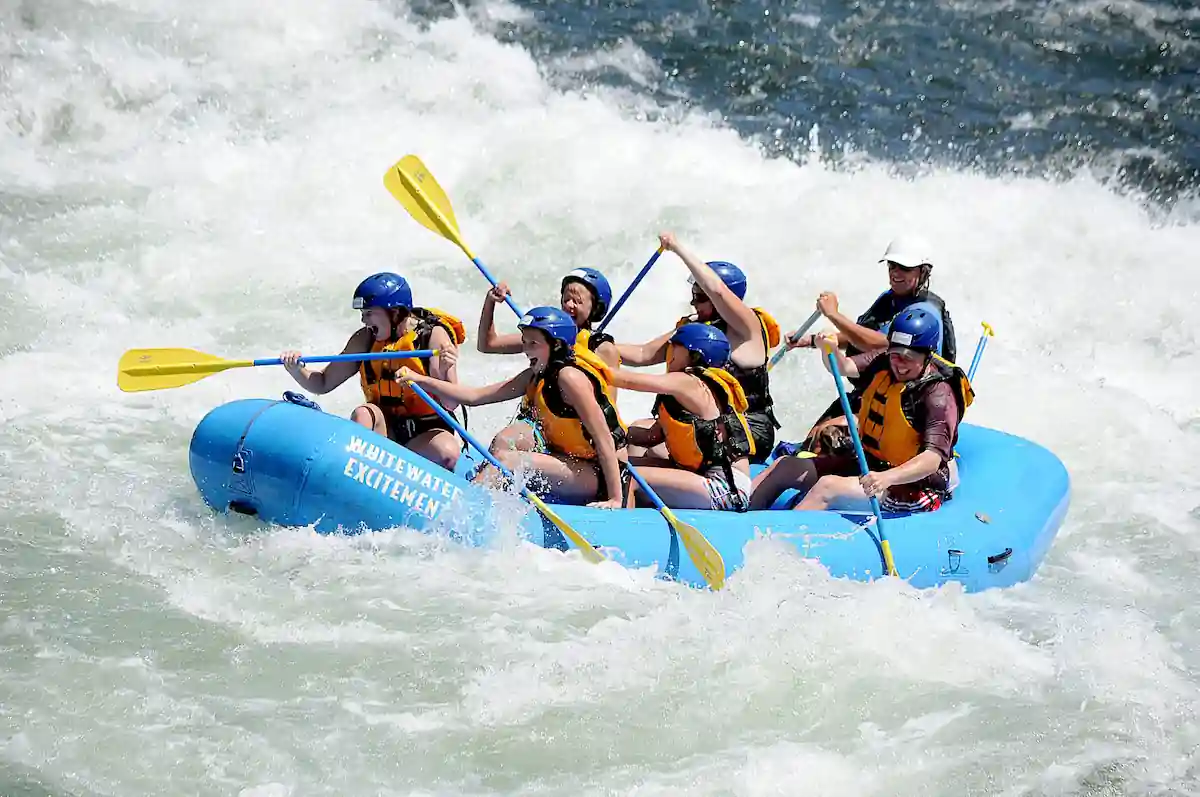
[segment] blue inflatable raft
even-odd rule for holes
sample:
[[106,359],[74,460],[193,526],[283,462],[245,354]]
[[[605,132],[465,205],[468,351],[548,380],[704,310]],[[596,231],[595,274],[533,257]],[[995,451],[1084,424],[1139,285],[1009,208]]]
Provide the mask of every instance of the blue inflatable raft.
[[[219,512],[237,511],[273,524],[349,533],[400,527],[447,534],[468,544],[482,544],[496,524],[492,493],[468,482],[460,474],[473,464],[465,455],[454,474],[347,419],[284,400],[246,399],[227,403],[210,411],[195,428],[189,451],[190,472],[205,502]],[[931,587],[954,581],[970,591],[1013,585],[1031,578],[1056,535],[1069,505],[1069,478],[1063,463],[1045,448],[1009,434],[963,423],[958,444],[960,486],[937,512],[883,516],[899,575],[918,587]],[[730,575],[742,565],[744,544],[759,535],[771,535],[789,541],[802,556],[818,560],[833,576],[869,580],[883,574],[869,514],[773,510],[742,513],[680,510],[675,515],[699,529],[720,552]],[[555,504],[561,517],[612,559],[628,567],[657,566],[664,575],[699,587],[705,582],[660,514],[652,509],[603,510]],[[568,542],[531,507],[519,521],[522,533],[539,545],[567,550]]]

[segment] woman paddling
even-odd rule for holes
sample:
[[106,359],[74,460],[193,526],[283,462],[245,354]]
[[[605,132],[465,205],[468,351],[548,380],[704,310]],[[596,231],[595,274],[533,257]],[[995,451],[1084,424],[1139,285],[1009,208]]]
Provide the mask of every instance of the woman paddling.
[[[695,317],[685,316],[676,323],[676,328],[691,322],[709,324],[723,332],[732,347],[727,369],[740,383],[749,405],[746,416],[756,446],[751,462],[762,462],[771,453],[779,424],[774,415],[767,365],[770,350],[780,343],[779,323],[763,309],[750,307],[744,300],[747,290],[747,277],[736,265],[722,261],[703,262],[680,244],[672,233],[661,233],[660,238],[661,247],[676,254],[690,271],[693,283],[691,303],[695,310]],[[665,362],[667,346],[674,329],[644,344],[619,344],[618,349],[624,363],[637,368]],[[632,426],[650,427],[653,423],[653,418],[634,421]],[[666,457],[665,451],[657,447],[648,455]]]
[[[576,349],[578,331],[571,317],[556,307],[534,307],[520,319],[522,349],[531,365],[508,380],[481,387],[447,382],[403,368],[396,380],[417,382],[439,398],[469,406],[481,406],[524,397],[544,437],[547,453],[500,448],[494,451],[496,458],[512,472],[524,466],[544,479],[561,502],[616,509],[623,505],[626,450],[626,429],[607,393],[613,376],[604,361],[590,351]],[[479,478],[488,485],[502,484],[502,475],[489,464],[480,471]]]
[[[595,269],[580,266],[563,277],[560,286],[560,305],[562,310],[571,317],[579,331],[574,345],[575,349],[595,353],[611,370],[619,367],[620,357],[612,337],[606,334],[592,334],[592,326],[604,318],[612,299],[611,286],[602,273]],[[495,329],[494,314],[496,305],[503,302],[510,292],[506,283],[500,282],[485,296],[478,327],[477,350],[486,354],[514,354],[522,352],[522,336],[518,334],[498,334]],[[539,429],[532,419],[527,402],[523,401],[516,417],[512,423],[496,435],[490,448],[493,454],[500,450],[547,451]],[[614,406],[617,400],[616,389],[610,385],[607,392]]]
[[637,470],[668,507],[744,511],[748,506],[751,483],[749,460],[755,448],[746,418],[747,400],[738,381],[726,370],[730,355],[729,339],[717,328],[709,324],[691,323],[679,327],[670,338],[666,374],[648,374],[619,369],[613,375],[618,387],[658,394],[652,411],[654,422],[650,427],[630,427],[629,443],[649,448],[664,443],[669,455],[669,464],[653,457]]
[[[465,330],[460,320],[439,310],[414,307],[410,284],[397,273],[385,272],[366,277],[356,289],[351,306],[361,312],[362,327],[349,338],[342,353],[395,351],[401,354],[394,360],[331,363],[322,370],[300,365],[301,352],[288,350],[280,356],[287,371],[303,389],[316,394],[327,394],[358,372],[366,402],[353,410],[350,419],[453,471],[460,452],[454,432],[419,396],[394,381],[396,368],[407,365],[407,370],[431,374],[450,383],[457,382],[457,346],[466,340]],[[418,359],[403,356],[403,351],[438,350],[438,357]],[[451,413],[458,405],[451,401],[442,404]]]

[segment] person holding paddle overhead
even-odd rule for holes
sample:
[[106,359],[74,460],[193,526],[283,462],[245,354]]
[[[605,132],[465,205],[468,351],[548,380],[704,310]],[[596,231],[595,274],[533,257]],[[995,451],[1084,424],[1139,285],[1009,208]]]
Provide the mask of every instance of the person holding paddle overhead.
[[[607,312],[612,298],[611,286],[602,273],[595,269],[580,266],[563,277],[560,287],[560,306],[571,318],[579,330],[573,347],[596,354],[611,369],[619,368],[620,358],[611,335],[592,333],[593,324],[600,322]],[[522,352],[522,334],[499,335],[495,330],[494,313],[496,305],[503,302],[510,293],[506,282],[499,282],[485,297],[478,328],[477,348],[481,353],[513,354]],[[523,400],[515,420],[494,438],[489,450],[493,453],[506,449],[547,452],[546,444],[532,417],[528,403]],[[614,407],[617,400],[616,389],[610,384],[606,391]]]
[[[501,449],[493,454],[510,471],[524,465],[545,479],[560,501],[603,508],[623,507],[627,473],[620,463],[626,459],[626,428],[606,392],[613,376],[606,363],[592,352],[575,347],[578,330],[568,314],[557,308],[543,306],[530,309],[520,320],[522,347],[531,365],[507,380],[478,388],[445,381],[403,367],[396,376],[400,382],[413,382],[444,399],[471,407],[525,398],[546,441],[547,453]],[[490,464],[480,471],[479,478],[486,483],[498,484],[502,475]]]
[[[346,343],[343,353],[395,351],[402,355],[395,359],[358,362],[333,362],[320,371],[300,365],[301,352],[287,351],[280,356],[287,371],[303,389],[316,394],[327,394],[358,372],[366,401],[353,411],[350,419],[406,447],[448,470],[453,470],[460,452],[453,430],[419,396],[395,381],[395,373],[401,366],[451,382],[457,382],[457,346],[467,340],[462,321],[439,310],[414,307],[410,284],[398,274],[384,271],[365,278],[356,289],[351,306],[360,311],[363,325]],[[402,352],[430,350],[439,352],[436,358],[403,357]],[[458,406],[452,402],[442,405],[452,412]]]
[[787,456],[778,459],[754,480],[751,508],[767,509],[786,489],[800,490],[804,497],[795,509],[851,508],[845,505],[875,496],[884,510],[896,512],[935,511],[948,499],[954,486],[950,466],[959,423],[975,397],[966,374],[960,368],[934,356],[940,335],[940,319],[928,308],[917,304],[900,312],[889,325],[888,348],[846,357],[836,346],[836,338],[827,332],[818,341],[826,352],[834,352],[840,373],[865,385],[856,418],[869,473],[861,476],[855,452],[830,454],[807,458]]
[[629,428],[629,443],[647,448],[664,443],[671,458],[668,464],[654,457],[633,463],[651,488],[672,508],[746,511],[751,484],[749,460],[755,448],[746,416],[747,401],[740,384],[727,370],[731,349],[725,334],[713,324],[689,323],[677,328],[669,339],[671,345],[666,374],[646,374],[620,369],[614,372],[614,381],[621,388],[658,393],[653,409],[654,425]]
[[[940,316],[941,335],[935,352],[952,363],[956,357],[956,341],[952,321],[943,299],[928,288],[933,267],[930,247],[921,237],[904,233],[890,241],[879,262],[886,264],[890,288],[878,297],[871,307],[854,321],[840,313],[836,293],[824,290],[817,298],[816,307],[836,328],[835,340],[848,356],[884,348],[888,345],[887,334],[891,320],[908,307],[921,303]],[[839,399],[835,398],[804,439],[803,449],[819,453],[830,453],[834,450],[845,450],[849,443]],[[815,347],[816,335],[808,335],[787,343],[789,348]],[[860,386],[852,381],[854,388],[849,395],[852,411],[857,412],[861,397]]]
[[[745,415],[754,444],[750,462],[762,463],[774,447],[775,431],[780,425],[774,415],[767,366],[769,352],[780,343],[780,328],[775,319],[763,309],[749,307],[744,300],[747,288],[747,277],[736,265],[722,261],[704,262],[680,245],[672,233],[660,233],[661,248],[676,254],[691,272],[692,292],[691,304],[695,309],[695,317],[685,316],[676,323],[676,329],[692,322],[713,325],[725,335],[731,348],[730,362],[724,367],[740,384],[748,405]],[[644,344],[618,344],[617,348],[625,365],[640,367],[667,362],[672,330]],[[667,451],[660,446],[647,453],[635,447],[630,455],[648,454],[667,459]],[[654,418],[634,421],[632,427],[648,428],[654,425]]]

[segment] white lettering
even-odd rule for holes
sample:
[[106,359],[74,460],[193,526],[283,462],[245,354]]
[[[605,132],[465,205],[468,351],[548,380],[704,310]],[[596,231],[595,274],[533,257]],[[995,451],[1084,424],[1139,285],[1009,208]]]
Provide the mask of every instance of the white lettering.
[[380,491],[386,494],[391,486],[395,481],[394,477],[388,475],[384,475],[384,479],[386,480]]
[[353,436],[347,448],[351,452],[357,454],[362,454],[365,449],[365,442],[360,438]]
[[428,473],[426,473],[420,483],[422,487],[427,488],[432,488],[432,476]]
[[348,477],[353,477],[352,470],[357,461],[354,457],[349,457],[345,466],[344,471],[344,475]]
[[426,513],[429,516],[427,517],[434,518],[440,506],[440,503],[431,499],[428,502]]
[[416,501],[413,508],[418,511],[426,511],[425,507],[429,497],[424,493],[418,493]]
[[387,462],[385,466],[391,468],[395,463],[397,458],[396,455],[390,452],[386,452]]
[[398,496],[402,485],[399,481],[395,481],[388,495],[393,501],[398,500]]
[[399,501],[408,505],[412,506],[414,500],[420,493],[406,485],[404,487]]
[[354,477],[355,480],[366,485],[366,475],[372,470],[366,463],[356,462],[358,466],[358,470]]
[[420,480],[423,470],[411,463],[407,463],[406,474],[408,481],[418,482]]
[[384,477],[383,471],[372,471],[376,477],[374,482],[371,486],[375,489],[379,489],[380,484]]
[[366,458],[374,462],[378,461],[380,457],[380,453],[381,449],[376,444],[368,444],[365,454]]

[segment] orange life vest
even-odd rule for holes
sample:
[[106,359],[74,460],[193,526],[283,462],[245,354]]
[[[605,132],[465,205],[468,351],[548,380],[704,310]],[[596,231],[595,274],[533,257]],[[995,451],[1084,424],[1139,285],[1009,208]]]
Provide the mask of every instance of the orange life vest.
[[[736,378],[741,385],[748,404],[747,412],[764,412],[768,414],[776,428],[780,427],[773,414],[773,400],[770,394],[767,364],[772,350],[781,340],[780,326],[774,317],[763,308],[751,308],[758,318],[763,337],[765,357],[762,365],[749,368],[743,368],[731,362],[727,367],[728,372]],[[728,323],[719,317],[705,323],[715,326],[728,335]],[[676,327],[695,322],[694,318],[685,315],[677,322]],[[670,343],[667,350],[667,361],[669,362],[671,352]]]
[[[959,421],[974,399],[974,392],[964,371],[956,365],[944,365],[935,358],[932,371],[912,382],[907,383],[895,381],[887,364],[887,354],[882,354],[872,365],[871,370],[876,370],[862,394],[862,401],[857,420],[863,449],[892,467],[900,466],[921,452],[922,434],[917,428],[917,408],[927,389],[937,382],[948,381],[952,387],[957,401]],[[876,365],[882,359],[883,366]]]
[[626,446],[626,426],[620,418],[615,405],[608,397],[607,388],[611,383],[612,375],[604,361],[587,349],[579,350],[575,347],[566,358],[554,360],[529,385],[524,398],[532,419],[540,428],[547,447],[552,451],[585,459],[595,459],[596,453],[592,439],[574,408],[566,403],[558,385],[559,373],[564,367],[573,366],[582,371],[593,384],[594,393],[613,439],[616,449],[620,450]]
[[699,472],[716,465],[726,465],[755,453],[754,442],[744,415],[748,403],[740,385],[735,378],[724,369],[710,368],[688,368],[685,372],[700,378],[712,393],[718,406],[718,418],[705,420],[685,409],[675,397],[659,394],[652,411],[663,430],[667,448],[672,460],[686,469]]
[[[428,374],[428,358],[400,357],[396,359],[364,361],[359,366],[360,381],[366,401],[379,407],[385,414],[406,417],[424,417],[436,414],[416,392],[396,381],[394,376],[404,366],[419,374]],[[433,329],[439,326],[446,330],[456,345],[461,345],[467,338],[465,328],[459,319],[437,309],[414,308],[411,313],[419,322],[401,338],[387,342],[374,341],[370,352],[392,351],[401,352],[428,349]]]

